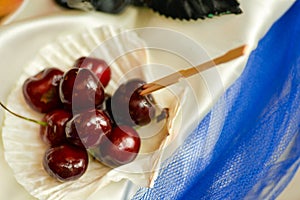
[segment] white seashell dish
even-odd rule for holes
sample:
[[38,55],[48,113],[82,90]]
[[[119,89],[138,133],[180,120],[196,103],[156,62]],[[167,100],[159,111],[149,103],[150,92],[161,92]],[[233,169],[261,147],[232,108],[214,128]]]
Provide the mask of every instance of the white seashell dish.
[[[183,108],[192,106],[185,103],[187,94],[193,92],[185,81],[175,87],[157,92],[154,97],[159,106],[169,108],[169,117],[159,124],[153,123],[137,130],[142,139],[141,149],[136,159],[130,163],[113,169],[109,168],[97,161],[90,159],[88,168],[85,174],[78,180],[61,183],[49,176],[43,168],[42,161],[43,155],[47,147],[41,140],[39,134],[39,126],[6,113],[2,133],[6,161],[12,169],[18,182],[33,196],[39,199],[86,199],[109,184],[113,184],[122,180],[127,180],[138,186],[151,187],[157,177],[161,162],[175,150],[185,136],[177,137],[183,131],[187,131],[187,127],[182,128]],[[35,119],[40,119],[44,116],[32,110],[25,102],[22,92],[22,85],[25,80],[45,68],[54,66],[65,71],[70,68],[76,59],[82,56],[89,56],[102,58],[110,65],[112,72],[112,79],[106,89],[111,95],[123,81],[132,78],[137,77],[146,81],[151,81],[157,78],[155,64],[149,68],[149,58],[147,44],[133,31],[127,31],[111,26],[98,27],[76,34],[63,36],[41,49],[37,56],[24,68],[24,72],[7,98],[7,107],[21,115]],[[170,145],[175,141],[175,146]],[[163,69],[161,65],[157,67]]]

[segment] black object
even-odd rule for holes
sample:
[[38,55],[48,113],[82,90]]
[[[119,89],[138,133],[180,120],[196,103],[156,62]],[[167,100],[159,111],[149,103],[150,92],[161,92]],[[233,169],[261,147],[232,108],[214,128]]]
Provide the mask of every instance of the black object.
[[91,4],[93,5],[96,10],[105,12],[110,13],[118,13],[122,11],[128,4],[129,6],[130,0],[91,0]]
[[227,14],[239,14],[243,12],[239,7],[239,3],[235,0],[164,0],[166,1],[158,0],[145,0],[148,7],[149,7],[163,15],[176,19],[176,18],[180,19],[184,19],[188,20],[193,19],[195,20],[200,18],[203,19],[208,17],[212,17],[216,15]]
[[67,8],[71,9],[73,8],[69,7],[68,2],[68,0],[54,0],[57,4],[65,8]]
[[241,14],[242,12],[239,6],[239,2],[236,0],[80,0],[53,0],[58,4],[66,8],[74,8],[84,10],[89,10],[93,9],[99,11],[116,14],[122,12],[127,5],[142,6],[148,7],[162,15],[176,19],[195,20],[200,18],[203,19],[225,14]]

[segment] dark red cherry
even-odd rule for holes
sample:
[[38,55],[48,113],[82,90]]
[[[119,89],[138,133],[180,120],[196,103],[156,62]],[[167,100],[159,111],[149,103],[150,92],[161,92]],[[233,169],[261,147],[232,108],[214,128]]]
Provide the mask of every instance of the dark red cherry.
[[138,79],[132,79],[125,83],[120,86],[113,95],[111,101],[111,106],[113,117],[117,124],[123,124],[131,126],[138,125],[142,126],[147,124],[151,122],[151,119],[155,116],[155,112],[154,101],[152,95],[147,95],[143,96],[139,94],[141,86],[145,84],[145,82]]
[[59,109],[61,110],[55,110],[48,113],[44,116],[42,121],[46,122],[48,126],[41,126],[40,131],[40,135],[42,139],[45,143],[50,145],[53,146],[61,144],[66,142],[65,130],[65,126],[66,122],[70,120],[72,117],[71,113],[70,113],[65,110]]
[[107,63],[104,60],[96,58],[88,57],[81,57],[75,61],[74,67],[80,68],[84,68],[89,69],[94,72],[99,79],[103,86],[106,87],[108,84],[111,78],[111,70]]
[[61,102],[59,96],[59,83],[63,75],[62,71],[56,68],[47,68],[33,76],[28,78],[24,83],[22,89],[25,100],[30,107],[36,111],[43,113],[46,113],[53,110],[61,107]]
[[111,167],[117,167],[131,162],[135,159],[138,154],[141,144],[141,140],[137,132],[131,127],[125,125],[113,128],[112,132],[108,134],[102,138],[100,143],[97,148],[90,150],[95,157],[95,158],[104,164]]
[[85,110],[92,109],[98,106],[103,103],[105,94],[104,89],[102,85],[96,76],[91,70],[82,68],[72,68],[65,73],[60,83],[59,88],[59,92],[62,103],[63,102],[67,109],[72,109],[73,113],[77,113]]
[[74,116],[69,122],[67,122],[65,130],[67,139],[71,143],[81,147],[84,147],[88,149],[99,145],[101,138],[105,135],[110,133],[112,129],[111,121],[108,115],[104,111],[97,109],[92,110],[83,112]]
[[47,173],[51,176],[62,182],[75,180],[81,177],[85,172],[87,168],[88,164],[88,154],[86,150],[82,148],[75,147],[69,144],[65,144],[55,147],[51,147],[45,152],[43,160],[43,166]]

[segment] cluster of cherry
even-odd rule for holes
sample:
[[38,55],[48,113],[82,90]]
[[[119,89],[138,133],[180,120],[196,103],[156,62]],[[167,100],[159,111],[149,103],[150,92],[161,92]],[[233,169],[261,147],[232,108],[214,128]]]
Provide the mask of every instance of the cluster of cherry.
[[142,126],[148,124],[155,116],[155,107],[152,95],[140,95],[140,91],[145,83],[141,80],[137,79],[130,80],[119,86],[112,96],[104,92],[105,88],[108,84],[111,78],[111,69],[104,60],[90,57],[82,57],[77,59],[72,68],[64,72],[57,68],[47,68],[26,80],[23,85],[23,94],[28,105],[36,111],[44,114],[40,131],[41,138],[49,147],[46,151],[43,160],[43,165],[46,171],[53,177],[60,181],[76,180],[83,175],[88,167],[89,154],[108,167],[117,167],[128,163],[134,160],[139,152],[141,141],[140,137],[134,126]]

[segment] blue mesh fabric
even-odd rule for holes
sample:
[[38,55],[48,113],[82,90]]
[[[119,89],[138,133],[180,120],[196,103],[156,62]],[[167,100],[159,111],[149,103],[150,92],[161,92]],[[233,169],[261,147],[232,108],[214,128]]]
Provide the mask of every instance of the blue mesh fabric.
[[275,199],[288,183],[299,167],[300,143],[300,17],[300,1],[296,1],[292,8],[282,17],[278,20],[260,42],[256,50],[252,52],[244,72],[236,82],[229,88],[199,125],[189,136],[181,147],[165,162],[153,188],[142,188],[135,194],[134,199],[247,199]]

